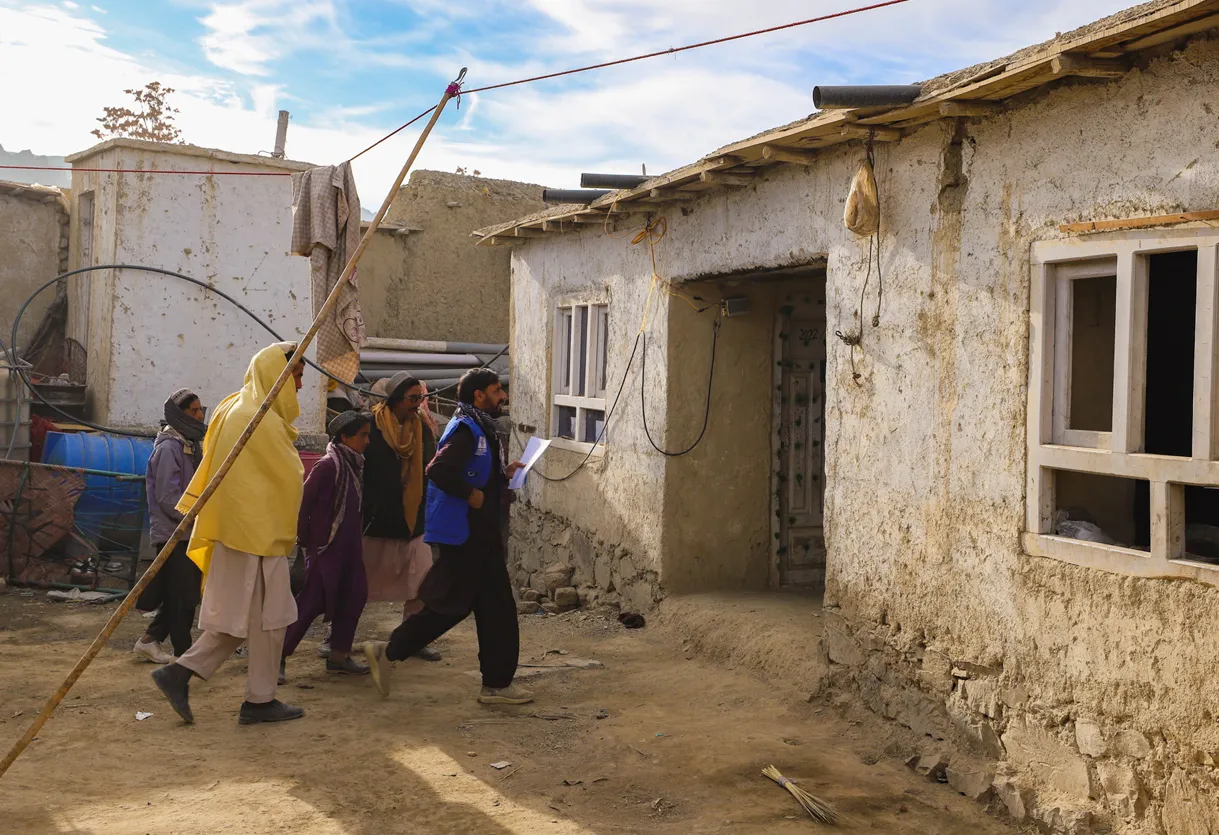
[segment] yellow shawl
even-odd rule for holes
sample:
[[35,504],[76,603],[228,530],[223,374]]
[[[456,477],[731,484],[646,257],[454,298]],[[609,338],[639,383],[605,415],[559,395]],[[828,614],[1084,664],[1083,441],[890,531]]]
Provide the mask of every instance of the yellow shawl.
[[419,507],[423,499],[422,432],[421,419],[417,413],[413,413],[401,424],[385,402],[372,407],[376,424],[387,443],[400,459],[401,479],[403,487],[402,500],[406,524],[414,533]]
[[[303,465],[293,443],[299,433],[291,424],[299,415],[297,392],[290,378],[220,485],[197,516],[188,546],[188,555],[200,568],[206,581],[215,542],[237,551],[268,557],[288,556],[293,552],[303,491]],[[224,399],[217,407],[203,441],[203,458],[176,509],[186,513],[213,477],[287,364],[285,352],[294,349],[291,344],[281,343],[262,349],[250,362],[242,390]]]

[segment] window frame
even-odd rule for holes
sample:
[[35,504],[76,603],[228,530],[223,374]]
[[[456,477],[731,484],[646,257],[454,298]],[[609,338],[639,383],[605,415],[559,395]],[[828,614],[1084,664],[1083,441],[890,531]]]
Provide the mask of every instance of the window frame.
[[[587,440],[584,436],[585,415],[589,411],[607,412],[605,389],[601,384],[608,379],[609,302],[599,298],[565,300],[556,304],[554,313],[552,393],[550,407],[549,436],[553,446],[576,452],[597,454],[604,451],[605,444]],[[575,440],[558,436],[560,407],[575,409],[574,428]],[[583,370],[584,394],[577,394],[579,385]],[[601,356],[599,348],[604,341],[606,356]],[[586,319],[580,316],[581,309],[587,311]],[[582,339],[583,351],[579,350],[577,342]],[[584,361],[581,370],[579,360],[582,356]]]
[[[1132,576],[1190,578],[1219,587],[1219,567],[1185,557],[1184,487],[1219,487],[1219,409],[1215,409],[1219,354],[1219,230],[1193,227],[1134,231],[1033,243],[1030,284],[1026,521],[1021,543],[1026,554]],[[1191,457],[1152,455],[1142,451],[1144,437],[1149,255],[1197,250],[1197,296],[1194,329],[1194,394]],[[1116,302],[1112,432],[1069,430],[1066,405],[1070,392],[1070,279],[1114,274],[1113,268],[1097,272],[1100,259],[1116,259]],[[1150,484],[1151,543],[1149,552],[1054,536],[1055,469],[1147,480]]]

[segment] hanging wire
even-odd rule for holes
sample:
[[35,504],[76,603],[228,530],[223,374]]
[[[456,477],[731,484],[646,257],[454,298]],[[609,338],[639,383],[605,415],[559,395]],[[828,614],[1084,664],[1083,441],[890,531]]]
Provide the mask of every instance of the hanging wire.
[[[17,363],[15,356],[18,327],[29,306],[40,294],[61,281],[78,274],[91,274],[103,270],[129,270],[169,276],[193,284],[227,301],[256,322],[278,341],[286,341],[268,323],[239,301],[221,290],[201,280],[168,269],[127,264],[107,264],[80,268],[66,272],[46,282],[35,290],[19,308],[13,322],[11,349],[0,342],[0,346],[26,387],[42,405],[63,418],[98,431],[124,436],[145,438],[154,437],[152,433],[109,427],[76,416],[49,402],[33,384],[29,370]],[[382,399],[382,395],[354,385],[334,376],[308,357],[303,357],[304,362],[329,379],[365,396]],[[479,367],[488,368],[509,350],[506,346]],[[456,389],[458,384],[451,384],[429,393],[428,397],[435,397]],[[20,410],[16,410],[9,449],[20,427]]]

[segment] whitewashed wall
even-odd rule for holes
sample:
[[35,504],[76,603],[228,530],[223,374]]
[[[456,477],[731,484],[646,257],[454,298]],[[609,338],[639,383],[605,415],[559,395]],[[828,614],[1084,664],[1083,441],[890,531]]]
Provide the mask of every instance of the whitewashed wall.
[[[239,300],[288,340],[300,339],[311,322],[309,264],[306,258],[290,255],[292,182],[290,177],[124,174],[75,172],[74,199],[90,189],[95,193],[94,263],[126,263],[174,270],[207,282]],[[275,339],[252,319],[221,298],[172,277],[129,271],[98,274],[90,286],[88,379],[96,420],[112,426],[150,426],[159,421],[166,396],[180,386],[194,387],[209,408],[240,387],[250,357]],[[303,169],[303,164],[119,140],[69,159],[76,167],[287,172]],[[310,368],[300,397],[302,414],[296,425],[305,433],[324,432],[324,378]]]

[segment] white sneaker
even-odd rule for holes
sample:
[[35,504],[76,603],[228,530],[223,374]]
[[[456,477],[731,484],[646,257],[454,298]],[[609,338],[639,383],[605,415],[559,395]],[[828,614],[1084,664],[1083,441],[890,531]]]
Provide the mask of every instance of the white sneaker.
[[141,637],[136,643],[133,649],[133,653],[157,664],[168,664],[172,663],[176,660],[174,656],[164,651],[159,644]]

